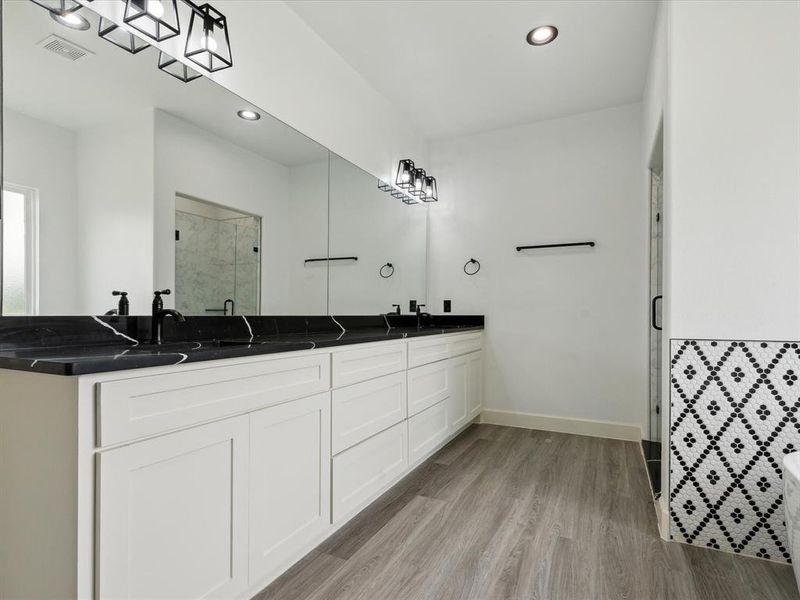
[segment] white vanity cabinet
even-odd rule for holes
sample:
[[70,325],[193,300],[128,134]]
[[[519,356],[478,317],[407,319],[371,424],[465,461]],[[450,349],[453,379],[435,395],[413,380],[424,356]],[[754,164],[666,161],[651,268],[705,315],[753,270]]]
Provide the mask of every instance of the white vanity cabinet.
[[188,598],[235,597],[247,588],[248,417],[240,416],[140,442],[98,454],[97,548],[98,598]]
[[[15,451],[0,456],[0,480],[17,482],[0,496],[0,529],[4,545],[14,549],[16,561],[0,561],[0,597],[117,598],[250,598],[455,436],[481,413],[481,333],[459,333],[71,377],[0,370],[0,418],[5,428],[2,443]],[[48,511],[39,509],[46,497]]]
[[251,585],[278,575],[311,545],[320,540],[330,525],[330,392],[256,411],[250,415],[249,494],[249,581]]

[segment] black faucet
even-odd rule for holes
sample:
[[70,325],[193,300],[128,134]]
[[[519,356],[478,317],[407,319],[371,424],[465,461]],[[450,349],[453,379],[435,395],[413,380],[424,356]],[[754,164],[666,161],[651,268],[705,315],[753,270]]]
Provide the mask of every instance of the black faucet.
[[395,309],[391,314],[401,315],[401,306],[398,304],[392,304],[392,307]]
[[112,309],[103,314],[107,315],[105,316],[116,315],[125,316],[129,315],[129,302],[127,298],[127,292],[123,291],[118,291],[114,290],[116,291],[112,291],[112,296],[121,296],[120,300],[119,300],[117,309]]
[[231,307],[230,311],[230,315],[234,315],[234,310],[235,304],[233,299],[228,298],[224,301],[223,308],[223,314],[228,315],[227,308],[228,303],[230,303]]
[[118,309],[117,314],[121,316],[125,316],[129,315],[129,302],[126,291],[120,291],[114,290],[112,292],[112,296],[119,296],[120,298],[118,305]]
[[421,328],[422,320],[431,317],[430,313],[420,310],[427,305],[423,304],[416,304],[417,328]]
[[185,318],[179,311],[171,309],[164,309],[163,304],[162,295],[168,295],[172,293],[169,289],[159,291],[155,291],[152,305],[151,338],[150,343],[158,345],[162,343],[162,337],[163,321],[166,316],[171,316],[179,322],[184,322]]

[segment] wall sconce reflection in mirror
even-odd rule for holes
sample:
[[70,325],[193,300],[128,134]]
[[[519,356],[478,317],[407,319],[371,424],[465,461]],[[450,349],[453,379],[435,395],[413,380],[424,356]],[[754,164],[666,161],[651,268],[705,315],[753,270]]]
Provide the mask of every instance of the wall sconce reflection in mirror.
[[158,68],[163,71],[185,83],[195,80],[202,76],[200,73],[180,62],[171,56],[159,51]]
[[420,203],[420,199],[416,198],[407,191],[396,187],[379,179],[377,183],[378,189],[387,193],[390,193],[392,197],[402,200],[405,204],[416,204]]
[[137,36],[121,28],[111,20],[101,17],[99,22],[98,31],[98,36],[125,50],[131,54],[135,54],[149,47],[149,44]]
[[379,273],[382,278],[387,279],[391,277],[395,273],[395,269],[391,262],[388,262],[380,268]]
[[470,276],[476,275],[480,271],[481,267],[480,262],[473,258],[470,258],[464,265],[463,269],[466,274]]

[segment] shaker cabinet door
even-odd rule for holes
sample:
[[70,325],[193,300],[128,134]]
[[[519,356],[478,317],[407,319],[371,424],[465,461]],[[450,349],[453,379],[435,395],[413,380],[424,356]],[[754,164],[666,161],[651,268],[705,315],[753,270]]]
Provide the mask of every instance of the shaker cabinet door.
[[101,598],[159,598],[182,599],[233,597],[245,591],[247,582],[247,505],[248,419],[243,415],[103,452],[98,455],[98,503],[97,596]]
[[330,392],[257,411],[250,416],[250,497],[249,501],[250,535],[250,585],[270,579],[280,573],[321,539],[330,524]]

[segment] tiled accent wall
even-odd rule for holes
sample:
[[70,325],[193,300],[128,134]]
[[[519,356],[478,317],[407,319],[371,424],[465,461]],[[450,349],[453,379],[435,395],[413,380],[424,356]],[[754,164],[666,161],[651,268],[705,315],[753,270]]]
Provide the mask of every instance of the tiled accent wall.
[[781,561],[790,561],[782,500],[782,460],[785,454],[800,450],[800,344],[792,342],[705,340],[671,340],[670,459],[670,533],[674,540]]

